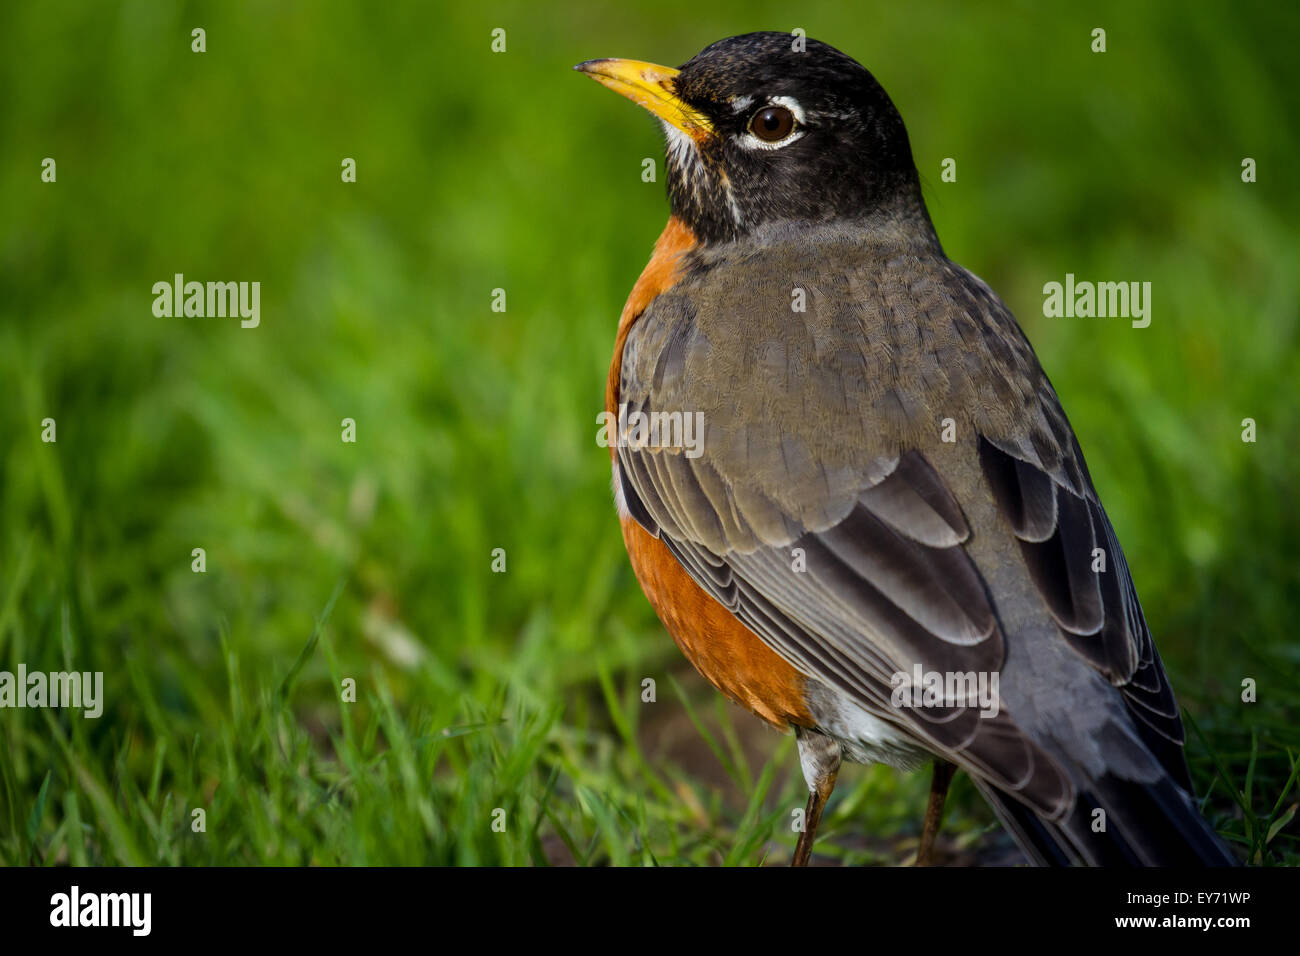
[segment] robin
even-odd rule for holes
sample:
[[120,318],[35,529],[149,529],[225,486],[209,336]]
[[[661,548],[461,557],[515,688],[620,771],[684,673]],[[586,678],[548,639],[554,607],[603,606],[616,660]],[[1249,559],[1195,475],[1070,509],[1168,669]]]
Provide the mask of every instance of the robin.
[[[687,658],[716,689],[772,725],[794,733],[810,796],[793,863],[805,866],[842,760],[935,767],[916,863],[930,862],[951,774],[964,769],[1032,861],[1042,865],[1230,865],[1235,863],[1194,805],[1178,706],[1142,613],[1127,564],[1059,400],[1015,318],[987,284],[945,256],[926,208],[904,123],[886,92],[860,63],[826,44],[778,33],[755,33],[718,41],[677,69],[624,59],[590,60],[575,68],[654,113],[665,133],[671,217],[620,315],[605,404],[623,428],[612,450],[614,494],[629,558],[648,599]],[[704,439],[693,448],[676,439],[680,421],[700,420]]]

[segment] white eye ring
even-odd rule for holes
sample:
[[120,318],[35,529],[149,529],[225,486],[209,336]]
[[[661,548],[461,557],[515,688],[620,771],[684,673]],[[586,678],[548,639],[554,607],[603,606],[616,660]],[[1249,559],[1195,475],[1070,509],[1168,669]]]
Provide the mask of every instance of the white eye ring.
[[802,137],[805,131],[805,113],[798,101],[789,96],[774,96],[767,99],[767,106],[779,106],[789,110],[795,121],[792,132],[781,140],[773,142],[764,141],[747,128],[739,139],[740,145],[750,149],[775,150],[789,145]]

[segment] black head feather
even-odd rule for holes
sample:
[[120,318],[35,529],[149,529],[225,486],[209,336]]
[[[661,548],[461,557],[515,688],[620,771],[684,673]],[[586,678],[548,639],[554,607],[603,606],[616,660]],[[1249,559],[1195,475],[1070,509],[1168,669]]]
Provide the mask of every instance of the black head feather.
[[[764,223],[787,220],[817,222],[874,218],[909,219],[930,228],[905,126],[889,96],[871,74],[856,61],[825,43],[784,33],[761,32],[716,41],[681,67],[675,82],[676,95],[710,120],[716,135],[702,139],[690,137],[668,126],[668,187],[673,210],[705,243],[736,238]],[[754,134],[755,115],[766,109],[789,110],[796,120],[790,135],[777,143],[766,143]]]

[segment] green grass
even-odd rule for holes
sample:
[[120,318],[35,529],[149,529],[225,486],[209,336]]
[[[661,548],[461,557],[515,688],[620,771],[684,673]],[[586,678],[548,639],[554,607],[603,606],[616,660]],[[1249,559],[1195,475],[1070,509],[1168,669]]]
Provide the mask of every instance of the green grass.
[[[1130,561],[1149,621],[1190,721],[1188,755],[1210,819],[1260,865],[1300,861],[1295,775],[1300,749],[1300,588],[1298,271],[1296,13],[1283,5],[1105,4],[1099,13],[918,4],[873,8],[769,4],[535,5],[78,3],[2,6],[0,14],[0,670],[103,670],[106,710],[96,721],[55,710],[0,710],[0,862],[11,864],[758,864],[789,859],[791,812],[805,800],[793,745],[720,700],[684,665],[627,568],[610,499],[607,454],[594,443],[616,316],[666,216],[662,183],[641,183],[641,158],[662,156],[658,134],[641,113],[568,69],[601,54],[679,63],[711,40],[752,29],[801,27],[864,61],[900,104],[946,251],[989,281],[1019,316],[1063,399]],[[847,771],[825,820],[820,852],[844,864],[902,863],[914,847],[928,779],[875,768]],[[1153,282],[1153,325],[1043,318],[1041,286],[1065,275]],[[262,282],[262,323],[153,317],[151,285],[174,275]],[[959,776],[945,830],[949,854],[969,859],[1005,842],[971,786]],[[1106,26],[1110,52],[1088,53],[1088,31]],[[342,157],[358,159],[358,183],[340,183]],[[1242,156],[1258,160],[1259,182],[1240,182]],[[490,30],[507,28],[507,54],[490,53]],[[190,53],[191,27],[207,29],[207,53]],[[940,160],[957,158],[958,182],[940,182]],[[57,183],[39,181],[44,156],[58,160]],[[1244,417],[1258,421],[1257,443],[1239,440]],[[494,288],[507,289],[507,312],[490,311]],[[45,417],[57,420],[57,443],[40,441]],[[195,547],[207,549],[207,572],[190,571]],[[346,417],[357,420],[357,443],[339,440]],[[1243,679],[1258,681],[1257,702],[1241,702]],[[494,548],[506,549],[506,573],[491,571]],[[643,679],[656,680],[657,701],[641,702]]]

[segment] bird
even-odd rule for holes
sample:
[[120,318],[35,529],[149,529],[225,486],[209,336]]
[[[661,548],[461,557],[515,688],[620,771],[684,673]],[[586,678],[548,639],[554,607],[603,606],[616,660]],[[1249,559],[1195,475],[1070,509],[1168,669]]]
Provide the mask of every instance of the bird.
[[[876,78],[856,60],[823,42],[782,32],[756,32],[719,40],[677,68],[620,58],[587,60],[574,68],[648,110],[664,131],[669,219],[620,314],[604,407],[621,424],[610,449],[615,503],[632,568],[651,606],[694,668],[725,696],[794,738],[809,797],[791,863],[808,865],[820,820],[844,761],[933,771],[915,865],[932,865],[949,784],[957,770],[965,771],[1032,864],[1048,866],[1231,866],[1236,861],[1198,810],[1187,763],[1179,707],[1141,609],[1133,578],[1060,401],[1017,320],[988,284],[946,256],[930,217],[903,118]],[[680,441],[682,419],[701,423],[696,446]]]

